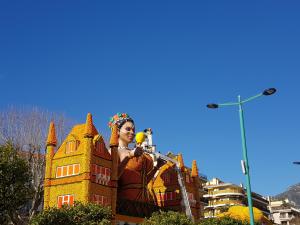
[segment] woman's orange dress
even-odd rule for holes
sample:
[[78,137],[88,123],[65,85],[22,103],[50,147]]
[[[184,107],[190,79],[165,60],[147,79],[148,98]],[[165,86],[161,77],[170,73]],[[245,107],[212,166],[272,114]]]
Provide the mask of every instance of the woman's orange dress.
[[118,184],[118,198],[123,199],[142,202],[148,202],[152,200],[147,187],[148,183],[152,177],[149,177],[149,173],[153,170],[153,161],[150,155],[144,152],[141,156],[132,158],[128,162],[123,173],[119,179]]

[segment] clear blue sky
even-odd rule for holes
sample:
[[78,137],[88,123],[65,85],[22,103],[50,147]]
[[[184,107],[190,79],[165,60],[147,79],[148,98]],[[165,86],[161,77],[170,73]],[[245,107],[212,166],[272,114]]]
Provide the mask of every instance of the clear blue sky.
[[264,195],[273,195],[284,191],[289,185],[299,182],[300,167],[293,165],[291,161],[300,160],[300,110],[299,106],[300,64],[300,5],[299,1],[156,1],[14,1],[3,0],[0,4],[0,109],[12,105],[35,105],[51,111],[62,112],[77,122],[84,122],[88,112],[92,112],[97,129],[107,136],[109,131],[107,125],[108,117],[118,112],[127,112],[134,118],[138,131],[151,126],[154,131],[154,140],[160,151],[165,153],[170,150],[183,153],[186,165],[190,165],[193,159],[197,160],[200,172],[207,174],[210,178],[215,177],[238,184],[245,181],[240,166],[242,155],[238,113],[237,108],[225,108],[213,111],[204,106],[210,102],[235,101],[238,94],[249,97],[268,87],[275,87],[279,90],[276,95],[262,98],[245,105],[245,117],[253,190]]

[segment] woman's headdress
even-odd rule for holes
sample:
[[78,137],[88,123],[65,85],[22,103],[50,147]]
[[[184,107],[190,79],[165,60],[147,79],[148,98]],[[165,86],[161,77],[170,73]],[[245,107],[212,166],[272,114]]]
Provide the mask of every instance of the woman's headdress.
[[121,125],[128,121],[133,122],[133,119],[126,113],[117,113],[117,114],[110,118],[108,125],[111,129],[114,124],[116,124],[120,128]]

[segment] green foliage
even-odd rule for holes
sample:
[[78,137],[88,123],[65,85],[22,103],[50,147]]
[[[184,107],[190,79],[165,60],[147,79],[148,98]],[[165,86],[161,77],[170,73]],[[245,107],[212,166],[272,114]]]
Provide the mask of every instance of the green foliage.
[[61,224],[70,225],[111,225],[111,211],[109,208],[98,205],[91,203],[84,204],[79,202],[75,202],[74,206],[69,207],[65,205],[60,209],[56,208],[50,208],[42,212],[37,215],[30,221],[30,225],[57,225]]
[[248,225],[250,224],[246,221],[243,221],[228,217],[223,217],[219,218],[212,218],[206,219],[200,222],[199,225]]
[[188,218],[185,214],[177,212],[169,211],[167,212],[161,211],[159,212],[154,212],[150,218],[146,219],[145,220],[142,224],[143,225],[194,225],[194,224],[191,219]]
[[16,210],[20,209],[23,205],[27,203],[32,196],[32,192],[31,179],[30,173],[28,165],[25,160],[18,156],[17,151],[12,144],[8,143],[0,146],[0,224],[7,224],[9,220],[13,220],[16,216],[15,215]]
[[[159,211],[161,212],[157,212],[153,213],[151,217],[145,220],[142,224],[143,225],[197,225],[249,225],[248,221],[243,221],[228,217],[217,218],[213,218],[205,219],[198,223],[195,223],[188,218],[187,218],[185,214],[180,213],[171,211],[167,212]],[[256,225],[258,225],[257,222]]]

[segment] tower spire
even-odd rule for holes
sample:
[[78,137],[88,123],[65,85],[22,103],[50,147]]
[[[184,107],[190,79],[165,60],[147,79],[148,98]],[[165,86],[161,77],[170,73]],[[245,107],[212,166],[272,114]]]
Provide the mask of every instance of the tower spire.
[[92,114],[90,113],[88,113],[87,116],[85,127],[84,137],[93,137],[93,125]]
[[56,135],[54,122],[52,121],[51,120],[49,128],[48,135],[46,143],[47,146],[50,145],[56,146],[57,144],[57,140]]
[[198,177],[199,175],[197,165],[196,160],[193,160],[192,163],[192,167],[191,176],[194,177]]
[[118,147],[118,128],[116,124],[115,123],[112,127],[110,141],[110,147]]
[[179,163],[180,168],[183,172],[185,165],[184,167],[184,163],[183,158],[181,153],[179,153],[177,158]]

